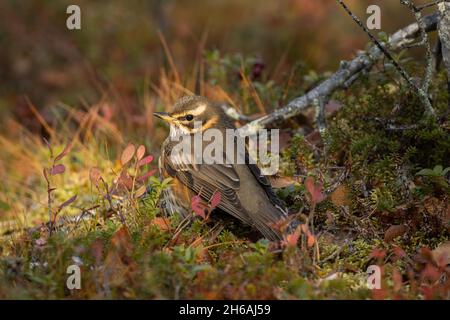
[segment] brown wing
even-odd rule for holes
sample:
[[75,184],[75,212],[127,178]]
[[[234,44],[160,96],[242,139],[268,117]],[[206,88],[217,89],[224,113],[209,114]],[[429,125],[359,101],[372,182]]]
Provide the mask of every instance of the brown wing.
[[274,206],[279,208],[282,212],[286,212],[287,211],[284,205],[281,201],[276,195],[269,181],[266,176],[262,175],[260,170],[258,166],[256,164],[250,163],[249,159],[249,155],[247,151],[245,155],[246,159],[246,163],[248,163],[248,166],[253,175],[259,183],[265,192],[268,197],[270,201]]
[[241,205],[237,196],[237,191],[240,186],[239,176],[231,164],[192,164],[188,157],[178,154],[172,153],[172,149],[169,145],[164,148],[163,161],[161,161],[165,170],[170,176],[175,177],[195,193],[200,195],[203,200],[208,202],[216,191],[221,192],[221,200],[218,206],[221,210],[225,211],[249,225],[253,225],[253,222],[246,211]]

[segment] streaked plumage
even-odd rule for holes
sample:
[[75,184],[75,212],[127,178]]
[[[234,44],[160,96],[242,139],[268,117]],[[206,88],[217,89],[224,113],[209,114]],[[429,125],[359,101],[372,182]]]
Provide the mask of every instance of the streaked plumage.
[[[193,125],[194,121],[202,121],[203,126],[197,131],[213,128],[223,131],[228,128],[234,128],[233,124],[224,113],[220,106],[212,104],[205,98],[197,96],[190,96],[182,98],[176,102],[171,113],[155,113],[155,115],[167,121],[170,125],[170,135],[163,144],[159,164],[160,172],[163,177],[173,177],[173,186],[164,193],[165,208],[172,214],[176,212],[186,217],[191,211],[190,202],[192,197],[197,194],[207,203],[216,191],[221,192],[221,201],[218,208],[247,224],[256,228],[266,237],[273,240],[282,238],[279,232],[271,226],[286,218],[286,214],[280,201],[274,193],[267,178],[261,175],[258,167],[254,164],[193,164],[182,157],[171,157],[172,150],[178,142],[171,139],[192,134],[196,130]],[[228,157],[224,152],[223,157]]]

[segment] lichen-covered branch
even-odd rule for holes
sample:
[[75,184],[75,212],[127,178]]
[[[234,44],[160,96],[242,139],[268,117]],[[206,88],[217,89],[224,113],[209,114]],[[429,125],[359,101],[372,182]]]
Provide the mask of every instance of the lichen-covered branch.
[[419,8],[415,5],[413,1],[409,0],[401,0],[401,3],[409,7],[414,14],[416,20],[418,24],[420,32],[420,37],[419,44],[425,47],[426,51],[426,65],[424,78],[422,84],[420,88],[416,87],[419,96],[424,104],[426,108],[428,113],[435,115],[434,109],[433,109],[428,95],[429,87],[433,73],[434,62],[434,58],[431,47],[426,30],[426,26],[423,20],[423,17]]
[[[254,134],[259,130],[269,125],[280,121],[284,121],[299,114],[305,109],[313,104],[315,99],[326,96],[330,96],[337,90],[343,87],[349,80],[355,81],[354,77],[362,71],[369,69],[376,63],[376,61],[385,56],[378,46],[374,46],[367,51],[361,51],[353,60],[347,61],[342,61],[338,70],[327,79],[322,82],[304,95],[296,98],[291,101],[285,106],[265,116],[252,121],[240,129],[244,135]],[[389,47],[395,50],[407,44],[411,44],[419,34],[420,30],[417,21],[396,32],[389,37],[388,43]],[[437,13],[423,17],[424,28],[427,32],[436,30],[439,14]]]
[[321,135],[325,132],[326,126],[325,107],[329,100],[329,96],[322,96],[314,100],[314,104],[316,108],[316,125]]
[[441,45],[441,49],[442,59],[447,72],[447,76],[448,88],[450,94],[450,3],[446,2],[443,2],[438,5],[439,8],[440,18],[438,25],[438,33]]
[[236,109],[226,104],[222,104],[221,107],[227,116],[231,119],[242,122],[247,122],[251,121],[251,118],[238,112]]

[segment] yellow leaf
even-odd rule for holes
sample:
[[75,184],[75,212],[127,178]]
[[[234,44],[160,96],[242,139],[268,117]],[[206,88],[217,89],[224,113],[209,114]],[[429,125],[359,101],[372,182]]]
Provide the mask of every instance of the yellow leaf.
[[137,198],[143,195],[146,191],[146,186],[144,185],[140,187],[135,191],[135,198]]

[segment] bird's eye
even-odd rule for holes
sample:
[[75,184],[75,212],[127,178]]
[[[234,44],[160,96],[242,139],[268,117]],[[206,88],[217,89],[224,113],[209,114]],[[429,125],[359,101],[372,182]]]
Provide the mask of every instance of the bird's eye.
[[189,114],[185,116],[186,120],[189,121],[193,120],[194,116],[190,114]]

